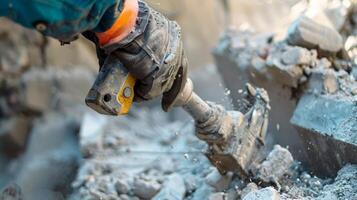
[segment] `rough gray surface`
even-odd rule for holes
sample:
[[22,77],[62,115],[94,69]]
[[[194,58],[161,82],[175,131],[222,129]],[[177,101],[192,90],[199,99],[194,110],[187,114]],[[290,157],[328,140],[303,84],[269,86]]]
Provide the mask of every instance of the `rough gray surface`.
[[275,145],[273,150],[270,152],[265,161],[263,161],[259,166],[258,164],[258,169],[255,175],[257,177],[261,180],[265,182],[278,182],[283,176],[284,175],[288,173],[290,169],[293,164],[293,158],[290,152],[285,148],[283,148],[279,145]]
[[158,194],[153,197],[153,200],[180,200],[184,198],[186,191],[184,181],[181,175],[177,174],[172,174],[166,178],[168,179],[163,182],[163,187]]
[[[283,146],[288,146],[295,159],[301,161],[303,165],[320,175],[333,177],[341,167],[350,162],[356,163],[355,159],[351,157],[348,151],[355,152],[354,147],[350,148],[342,144],[345,142],[354,144],[355,130],[355,117],[356,113],[354,104],[357,100],[357,82],[354,76],[356,64],[348,59],[343,52],[335,54],[343,48],[342,36],[334,29],[334,25],[321,28],[323,22],[313,22],[303,16],[292,25],[287,40],[279,41],[274,41],[274,37],[264,37],[260,34],[247,33],[247,31],[226,31],[215,51],[216,61],[227,87],[231,92],[234,106],[238,109],[242,104],[238,101],[243,83],[248,81],[257,86],[265,88],[268,92],[271,99],[271,106],[269,132],[273,141]],[[335,101],[336,105],[330,102],[331,107],[319,112],[325,107],[325,101],[301,101],[306,94]],[[298,104],[301,120],[298,129],[289,121],[296,112]],[[327,126],[335,137],[331,138],[326,135],[322,126],[318,128],[318,123],[324,124],[330,122]],[[322,9],[341,10],[345,10],[345,6],[340,5],[332,9],[333,5],[338,5],[331,1],[328,6]],[[326,144],[336,146],[336,153],[328,152]],[[353,43],[351,38],[345,45],[352,49]],[[327,164],[322,166],[317,164],[316,160]],[[353,51],[349,50],[349,55],[354,58]],[[313,128],[309,128],[314,122],[318,122]],[[306,113],[312,113],[308,117]],[[336,122],[332,118],[338,118]],[[347,33],[341,31],[343,35]],[[308,110],[314,106],[316,108]],[[312,129],[317,133],[313,133]]]
[[323,190],[320,196],[316,199],[320,200],[327,199],[335,200],[350,199],[357,199],[357,166],[355,165],[348,165],[339,171],[334,183],[324,186]]
[[273,188],[272,187],[268,187],[257,191],[253,191],[247,194],[243,199],[244,200],[280,200],[280,196],[278,192]]
[[[195,137],[192,122],[167,121],[167,115],[156,107],[148,109],[142,108],[138,110],[133,109],[130,116],[118,118],[109,118],[89,112],[82,122],[82,130],[90,130],[94,122],[102,120],[103,124],[92,130],[98,130],[99,143],[100,147],[84,160],[76,179],[72,184],[74,191],[70,198],[71,200],[96,198],[109,199],[148,199],[152,198],[161,199],[191,199],[195,200],[210,199],[238,199],[248,193],[261,189],[269,185],[273,186],[280,190],[281,195],[287,199],[300,199],[307,198],[313,199],[319,195],[323,187],[330,182],[322,180],[307,173],[300,173],[300,168],[295,164],[287,170],[289,162],[285,162],[284,169],[288,171],[282,176],[278,171],[279,181],[262,185],[262,180],[258,178],[255,185],[250,180],[245,181],[232,174],[222,175],[218,173],[217,169],[213,168],[204,155],[206,145]],[[291,156],[286,156],[287,150],[277,147],[271,154],[274,159],[267,159],[267,161],[282,161],[291,160]],[[85,142],[80,144],[86,146]],[[82,137],[87,136],[83,133]],[[102,126],[107,128],[99,128]]]
[[339,52],[343,47],[343,39],[339,33],[336,30],[316,22],[304,16],[302,16],[294,22],[293,22],[288,31],[288,36],[287,41],[288,39],[289,44],[304,47],[310,49],[317,49],[321,55],[327,55]]

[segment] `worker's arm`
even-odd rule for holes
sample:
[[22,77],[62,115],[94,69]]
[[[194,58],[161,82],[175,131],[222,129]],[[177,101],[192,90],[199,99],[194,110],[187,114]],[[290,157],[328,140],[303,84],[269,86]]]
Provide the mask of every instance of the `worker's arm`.
[[159,13],[150,8],[146,3],[138,0],[20,0],[0,0],[0,15],[7,17],[20,24],[26,27],[36,29],[45,35],[53,37],[65,42],[70,42],[79,34],[83,33],[86,37],[96,43],[101,65],[106,62],[103,61],[108,58],[113,59],[119,59],[138,80],[136,90],[136,94],[142,99],[150,99],[168,92],[173,84],[176,85],[175,88],[183,88],[174,83],[176,77],[185,75],[186,61],[183,52],[179,26],[174,22],[168,20]]

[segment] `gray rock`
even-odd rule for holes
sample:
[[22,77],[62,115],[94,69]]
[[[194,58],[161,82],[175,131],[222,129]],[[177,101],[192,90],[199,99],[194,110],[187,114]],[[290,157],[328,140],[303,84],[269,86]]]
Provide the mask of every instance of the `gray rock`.
[[228,187],[231,182],[233,174],[229,172],[227,174],[223,175],[221,175],[219,171],[215,168],[213,168],[211,172],[207,175],[205,179],[206,183],[216,189],[216,191],[221,191],[228,188]]
[[292,47],[294,48],[289,48],[288,50],[284,52],[282,56],[282,60],[283,64],[290,65],[301,65],[299,64],[309,65],[315,58],[313,58],[311,52],[308,50],[304,48],[298,47]]
[[248,184],[247,185],[243,190],[242,189],[240,196],[242,200],[247,194],[249,194],[250,192],[254,192],[258,190],[259,189],[257,185],[253,182],[252,182]]
[[261,190],[251,192],[244,197],[243,200],[278,200],[280,199],[280,195],[279,194],[275,189],[271,187],[266,187],[268,188],[259,189]]
[[336,93],[339,88],[339,84],[338,82],[336,73],[331,69],[327,70],[324,76],[323,84],[324,86],[324,90],[328,93],[332,94]]
[[199,200],[208,199],[211,194],[214,193],[215,189],[212,187],[206,184],[203,184],[198,188],[197,189],[193,194],[191,200]]
[[[297,87],[300,79],[303,75],[303,68],[296,63],[303,62],[307,62],[305,56],[299,54],[299,49],[294,50],[294,47],[289,46],[284,43],[280,44],[276,44],[271,52],[267,58],[268,73],[273,75],[273,79],[277,82],[286,86],[293,87]],[[296,64],[284,64],[286,63],[294,63]],[[306,50],[301,50],[302,53]]]
[[185,185],[182,177],[178,174],[171,174],[163,184],[163,187],[158,194],[153,197],[153,200],[181,200],[184,198],[186,191]]
[[339,52],[343,47],[343,40],[340,34],[335,30],[326,26],[320,24],[304,16],[299,17],[289,28],[287,41],[292,45],[296,45],[310,49],[318,49],[320,55],[329,55]]
[[275,145],[274,148],[269,154],[265,161],[258,166],[258,171],[256,175],[256,177],[265,182],[275,182],[282,178],[284,174],[288,173],[289,170],[293,163],[293,158],[291,154],[287,149],[282,147],[279,145]]
[[133,187],[133,191],[135,195],[141,198],[146,199],[150,199],[154,197],[159,191],[161,187],[161,186],[156,180],[150,179],[143,179],[142,177],[138,177],[134,179]]
[[333,69],[325,69],[317,68],[312,70],[309,81],[308,86],[310,90],[316,93],[327,93],[332,94],[336,93],[339,89],[339,84],[337,74]]
[[127,194],[130,190],[130,186],[128,182],[128,181],[122,179],[118,180],[115,184],[116,192],[117,190],[118,194]]

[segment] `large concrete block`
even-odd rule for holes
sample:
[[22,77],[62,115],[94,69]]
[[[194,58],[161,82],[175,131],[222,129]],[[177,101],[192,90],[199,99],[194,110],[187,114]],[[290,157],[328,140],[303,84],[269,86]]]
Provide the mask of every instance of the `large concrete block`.
[[316,174],[322,176],[331,176],[336,174],[338,170],[348,163],[357,163],[357,107],[356,102],[346,98],[339,98],[335,96],[327,95],[305,94],[300,100],[298,105],[291,120],[291,122],[299,131],[304,142],[304,146],[302,148],[308,149],[308,158],[310,169]]

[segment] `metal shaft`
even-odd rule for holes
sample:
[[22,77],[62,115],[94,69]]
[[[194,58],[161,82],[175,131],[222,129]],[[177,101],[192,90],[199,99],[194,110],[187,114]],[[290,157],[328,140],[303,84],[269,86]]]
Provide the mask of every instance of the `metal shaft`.
[[189,113],[197,122],[204,122],[208,120],[211,117],[212,111],[211,107],[195,93],[193,92],[191,97],[188,102],[184,105],[182,107],[185,111]]
[[212,113],[213,111],[211,107],[195,93],[193,91],[193,87],[192,80],[188,79],[184,89],[180,95],[178,101],[176,102],[176,106],[180,106],[193,117],[196,122],[203,122],[207,121],[211,116],[212,118]]

